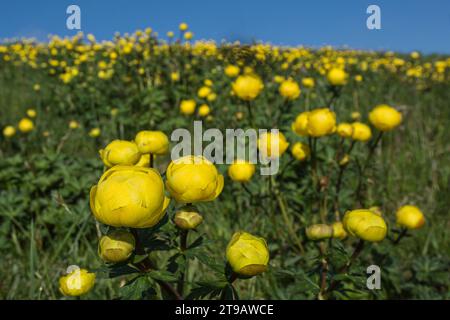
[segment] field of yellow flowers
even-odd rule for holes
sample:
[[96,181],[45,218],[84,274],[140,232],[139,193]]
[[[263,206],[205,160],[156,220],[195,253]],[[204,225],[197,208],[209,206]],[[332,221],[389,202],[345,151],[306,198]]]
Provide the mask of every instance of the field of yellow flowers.
[[[195,41],[187,25],[181,23],[179,34],[169,33],[163,41],[150,28],[130,34],[117,35],[110,41],[98,42],[93,35],[64,38],[52,37],[47,44],[24,40],[0,44],[0,269],[0,299],[205,299],[449,299],[450,120],[450,56],[342,50],[330,48],[281,47],[257,43],[249,45]],[[204,128],[280,129],[280,133],[259,136],[258,152],[280,162],[278,174],[261,176],[258,164],[237,158],[233,164],[216,164],[197,154],[171,160],[171,132],[182,127],[192,131],[194,120],[202,121]],[[369,266],[379,267],[379,281],[370,282]]]

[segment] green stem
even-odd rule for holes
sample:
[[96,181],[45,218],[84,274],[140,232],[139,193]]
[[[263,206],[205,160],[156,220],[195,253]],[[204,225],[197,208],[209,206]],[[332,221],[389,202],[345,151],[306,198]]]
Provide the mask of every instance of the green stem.
[[[184,270],[181,271],[177,287],[178,292],[183,296],[184,288],[185,277],[188,271],[188,258],[187,260],[185,256],[185,266]],[[190,230],[181,230],[180,235],[180,250],[183,256],[187,248],[187,244],[188,232]]]

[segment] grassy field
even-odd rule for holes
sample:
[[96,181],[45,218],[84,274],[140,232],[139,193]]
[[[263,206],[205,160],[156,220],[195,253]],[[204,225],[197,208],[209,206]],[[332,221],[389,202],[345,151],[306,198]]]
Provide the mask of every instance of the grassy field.
[[[111,278],[113,272],[121,273],[124,266],[107,266],[98,256],[98,240],[107,228],[96,221],[89,207],[89,191],[105,170],[98,151],[114,139],[132,140],[140,130],[160,130],[169,136],[175,128],[192,128],[193,120],[202,120],[204,128],[280,128],[291,145],[299,141],[314,147],[312,156],[303,161],[295,160],[289,148],[280,158],[282,171],[274,177],[260,176],[258,169],[249,183],[233,182],[227,174],[227,165],[216,165],[225,178],[224,189],[216,200],[196,204],[205,219],[195,232],[190,232],[188,243],[202,235],[201,244],[187,260],[190,266],[185,275],[185,293],[214,286],[225,263],[225,249],[235,230],[244,230],[266,239],[270,253],[269,269],[261,275],[233,283],[242,299],[316,299],[320,294],[325,260],[327,264],[325,282],[339,281],[329,299],[449,299],[449,273],[450,115],[450,57],[331,49],[285,48],[256,44],[249,46],[235,44],[217,45],[206,42],[175,41],[168,44],[143,31],[130,36],[123,36],[106,43],[97,43],[93,38],[54,39],[48,44],[21,42],[0,45],[0,127],[15,126],[15,134],[0,136],[0,299],[61,299],[58,280],[70,264],[96,271],[96,286],[82,299],[141,298],[167,298],[151,280],[143,287],[126,283],[140,274],[135,272]],[[368,142],[356,141],[346,167],[335,208],[336,184],[341,166],[335,150],[349,149],[353,140],[330,134],[313,140],[292,132],[291,125],[300,112],[329,106],[336,113],[337,123],[359,121],[369,124],[368,113],[378,104],[388,104],[402,113],[402,125],[384,134],[374,149],[366,170],[361,173],[361,165],[379,133],[372,125],[372,139]],[[347,262],[358,240],[354,237],[314,242],[305,237],[305,228],[316,223],[332,223],[348,210],[378,206],[389,229],[387,238],[378,243],[368,243],[347,272],[338,273],[339,267]],[[171,221],[178,205],[173,199],[168,210],[168,219],[158,230],[151,230],[168,248],[148,247],[147,253],[158,269],[180,276],[169,267],[177,251],[178,232]],[[237,75],[225,74],[229,65],[238,66],[240,74],[257,75],[265,86],[255,99],[244,101],[231,89]],[[411,230],[395,244],[400,231],[395,222],[395,211],[404,204],[417,205],[425,215],[426,223],[421,229]],[[381,290],[366,289],[366,269],[371,263],[381,267]],[[300,84],[301,95],[290,101],[279,93],[280,83],[289,78]],[[331,86],[327,74],[333,68],[344,69],[348,75],[344,85]],[[179,104],[186,99],[195,99],[198,109],[191,115],[180,113]],[[170,161],[170,153],[155,158],[155,167],[163,176]],[[35,125],[29,133],[21,132],[18,123],[23,118],[30,118]],[[206,86],[214,93],[200,98],[197,90]],[[201,104],[209,105],[209,114],[198,115]],[[301,82],[305,78],[315,79],[311,88]],[[91,130],[95,128],[101,129],[97,137]],[[167,275],[164,280],[170,282],[173,277]],[[72,120],[79,126],[68,126]]]

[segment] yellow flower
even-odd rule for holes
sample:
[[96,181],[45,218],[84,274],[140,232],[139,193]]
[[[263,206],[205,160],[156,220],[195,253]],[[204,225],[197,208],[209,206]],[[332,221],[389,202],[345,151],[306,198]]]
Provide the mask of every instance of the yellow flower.
[[199,107],[198,112],[199,116],[204,117],[208,115],[209,115],[210,111],[210,109],[208,105],[206,104],[204,104]]
[[186,205],[188,206],[184,206],[177,211],[174,218],[174,222],[178,228],[182,229],[183,230],[188,230],[197,228],[203,221],[203,217],[199,214],[197,208],[191,205]]
[[141,158],[141,154],[136,143],[128,141],[122,140],[114,140],[105,147],[105,149],[100,150],[100,156],[104,164],[108,167],[112,167],[116,165],[133,165],[137,163]]
[[154,226],[161,220],[170,201],[164,194],[164,184],[162,178],[155,169],[132,166],[115,166],[105,172],[100,179],[97,185],[92,188],[90,194],[90,206],[93,213],[97,220],[105,224],[116,227],[147,228]]
[[178,72],[172,72],[170,76],[172,81],[176,82],[177,81],[180,79],[180,76]]
[[363,240],[371,242],[378,242],[384,239],[386,235],[387,231],[387,226],[385,220],[378,214],[370,210],[364,209],[357,209],[359,210],[348,211],[345,215],[343,220],[343,224],[345,229],[350,235],[355,236]]
[[193,37],[193,33],[188,31],[188,33],[187,31],[184,35],[185,40],[191,40]]
[[192,100],[182,100],[180,104],[180,110],[182,114],[188,115],[192,115],[195,111],[196,103],[195,101],[191,99]]
[[101,132],[102,131],[98,128],[94,128],[90,130],[89,135],[91,137],[95,138],[100,136]]
[[355,111],[351,113],[351,117],[353,121],[354,120],[355,121],[360,119],[361,117],[361,116],[360,112]]
[[359,122],[355,122],[353,123],[352,124],[353,130],[352,139],[359,141],[363,141],[364,142],[369,140],[372,136],[371,130],[369,126],[363,123]]
[[182,31],[186,31],[188,29],[188,25],[185,23],[181,23],[179,26],[179,30]]
[[75,268],[72,272],[64,276],[60,277],[59,282],[59,289],[61,293],[67,296],[79,296],[85,294],[90,291],[93,287],[95,283],[95,279],[96,277],[94,273],[90,273],[85,269],[81,269]]
[[41,88],[39,84],[34,84],[33,89],[35,91],[40,91]]
[[71,129],[75,129],[79,128],[79,123],[76,121],[73,120],[69,122],[69,128]]
[[32,121],[31,120],[27,118],[22,118],[24,119],[21,119],[18,125],[19,130],[23,133],[27,133],[32,131],[34,129],[34,125]]
[[262,82],[259,77],[252,75],[244,75],[238,77],[232,85],[233,92],[241,99],[249,101],[255,99],[260,93],[264,86]]
[[383,131],[388,131],[393,129],[400,124],[402,120],[402,116],[400,112],[393,108],[387,105],[383,104],[375,107],[369,114],[369,120],[378,130]]
[[406,228],[411,229],[418,229],[422,227],[425,223],[425,219],[423,214],[418,207],[410,205],[405,205],[398,209],[396,213],[396,220],[397,224]]
[[280,157],[287,149],[289,145],[285,137],[282,132],[274,133],[270,132],[270,133],[265,132],[261,134],[258,140],[258,148],[264,157]]
[[344,138],[348,138],[352,137],[353,133],[353,127],[351,124],[347,123],[342,123],[338,125],[336,131],[339,136]]
[[336,116],[334,112],[327,108],[319,108],[321,109],[316,109],[308,113],[307,128],[308,134],[313,137],[320,137],[329,134],[333,133],[335,130],[336,120]]
[[12,126],[8,125],[10,126],[6,126],[3,130],[3,135],[7,138],[9,138],[15,135],[16,131],[16,129]]
[[301,91],[299,85],[294,80],[290,79],[289,79],[282,82],[279,87],[279,91],[280,95],[289,100],[293,100],[297,99],[300,95]]
[[211,93],[207,96],[207,101],[211,102],[216,100],[217,96],[216,93],[213,92]]
[[291,150],[291,152],[295,159],[300,160],[298,161],[303,161],[310,156],[310,149],[308,145],[300,142],[298,142],[294,144]]
[[30,118],[35,118],[37,114],[36,110],[32,109],[28,109],[26,112],[27,116]]
[[106,262],[112,263],[116,263],[128,260],[135,248],[135,239],[133,235],[129,232],[121,230],[117,230],[110,232],[106,235],[102,236],[99,242],[99,254],[102,259]]
[[110,112],[111,116],[113,117],[117,116],[118,112],[119,114],[119,109],[117,108],[112,108]]
[[230,178],[234,181],[241,182],[248,182],[252,177],[255,172],[255,166],[253,163],[247,162],[243,160],[236,160],[235,162],[228,167],[228,174]]
[[178,202],[189,203],[204,201],[213,201],[221,192],[224,185],[224,179],[213,164],[205,158],[201,156],[194,156],[190,155],[178,159],[171,162],[168,167],[166,173],[167,180],[166,182],[166,186],[172,197],[174,197]]
[[226,258],[233,271],[237,274],[248,277],[254,276],[262,273],[266,271],[269,260],[269,253],[266,241],[263,238],[257,237],[245,232],[236,232],[229,243],[226,250]]
[[341,239],[342,240],[346,238],[347,237],[347,233],[345,230],[342,222],[335,222],[332,224],[333,232],[333,238]]
[[224,69],[226,75],[229,77],[237,77],[235,76],[239,75],[240,69],[238,66],[232,65],[228,65],[227,67],[226,65],[225,71]]
[[340,159],[339,164],[340,166],[344,166],[348,164],[350,160],[350,156],[347,154],[346,154]]
[[356,75],[354,78],[356,82],[362,82],[363,81],[363,77],[360,75]]
[[333,229],[331,226],[324,224],[316,224],[311,226],[306,229],[306,237],[310,240],[314,241],[326,239],[331,238],[333,235]]
[[292,123],[291,127],[294,132],[299,135],[303,136],[307,136],[308,134],[308,120],[309,112],[303,112],[298,115],[293,123]]
[[144,167],[149,167],[150,165],[150,154],[142,154],[139,160],[135,165],[135,166]]
[[302,85],[307,88],[313,88],[315,86],[315,82],[313,78],[309,78],[310,77],[306,78],[303,78],[302,81]]
[[135,141],[140,152],[144,154],[148,153],[158,155],[163,155],[167,153],[169,148],[169,140],[167,136],[163,132],[159,131],[141,131],[135,136]]
[[173,38],[174,36],[174,32],[172,31],[168,31],[166,35],[167,35],[168,38]]
[[200,88],[197,93],[198,97],[202,98],[206,98],[211,92],[211,88],[207,86],[204,86]]
[[338,68],[334,68],[330,70],[327,75],[327,78],[330,84],[334,86],[341,86],[346,84],[347,82],[348,74],[342,69]]

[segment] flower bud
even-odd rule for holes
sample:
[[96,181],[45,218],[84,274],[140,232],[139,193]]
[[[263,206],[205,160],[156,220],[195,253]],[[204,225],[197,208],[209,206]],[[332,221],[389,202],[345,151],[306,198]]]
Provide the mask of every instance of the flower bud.
[[423,214],[418,207],[410,205],[406,205],[398,209],[396,213],[396,220],[397,224],[404,227],[408,229],[418,229],[422,227],[425,223],[425,219]]
[[285,152],[289,145],[283,133],[282,132],[274,133],[266,132],[261,134],[258,140],[258,148],[261,153],[264,157],[275,158],[279,157]]
[[342,240],[346,238],[347,237],[347,233],[345,230],[342,222],[335,222],[332,224],[333,232],[333,238],[341,239]]
[[229,166],[228,170],[228,174],[230,178],[234,181],[241,182],[249,182],[255,172],[255,165],[249,162],[247,162],[243,160],[236,160],[234,163]]
[[341,166],[344,166],[348,164],[350,160],[350,156],[347,154],[345,154],[341,159],[339,162],[340,167]]
[[293,100],[297,99],[300,95],[301,91],[299,85],[294,80],[290,79],[289,79],[282,82],[279,88],[279,92],[281,96],[289,100]]
[[167,136],[163,132],[159,131],[141,131],[135,136],[135,141],[140,152],[144,154],[148,154],[148,153],[156,155],[163,155],[167,153],[169,148],[169,140]]
[[363,123],[359,122],[355,122],[352,124],[353,130],[352,139],[364,142],[369,140],[372,136],[371,130],[369,126]]
[[401,123],[402,119],[402,114],[395,109],[387,105],[383,104],[384,105],[379,105],[374,108],[369,114],[369,120],[378,130],[383,131],[388,131],[393,129]]
[[347,123],[342,123],[337,126],[337,130],[336,130],[338,135],[343,138],[348,138],[352,137],[353,132],[353,128],[351,124]]
[[348,74],[342,69],[336,68],[334,68],[330,70],[327,75],[327,78],[330,84],[334,86],[341,86],[346,84],[347,82]]
[[33,120],[31,120],[27,118],[22,118],[24,119],[21,119],[18,125],[19,130],[23,133],[27,133],[33,130],[34,129],[34,125],[32,121]]
[[310,149],[308,145],[300,142],[298,142],[294,144],[291,150],[291,152],[295,159],[300,160],[298,161],[303,161],[310,156]]
[[306,237],[310,240],[314,241],[326,239],[331,238],[333,235],[333,229],[331,226],[324,224],[316,224],[311,226],[306,229]]
[[239,76],[232,85],[232,89],[235,95],[239,97],[240,99],[249,101],[255,99],[260,93],[264,86],[260,78],[256,76],[252,75],[247,75],[243,76]]
[[198,213],[198,209],[194,206],[190,205],[186,205],[178,210],[175,215],[174,222],[177,226],[179,228],[183,230],[187,230],[194,229],[200,225],[203,221],[203,217]]
[[191,100],[182,100],[180,104],[180,112],[185,115],[192,115],[195,111],[196,104],[195,100]]
[[378,242],[384,239],[387,233],[387,226],[385,220],[378,214],[370,210],[366,209],[357,209],[359,210],[348,211],[345,215],[343,220],[343,224],[345,229],[350,235],[355,236],[363,240],[374,242]]
[[130,232],[118,230],[115,230],[102,237],[99,242],[99,255],[105,262],[116,263],[120,262],[125,261],[130,257],[134,250],[135,246],[135,238]]
[[269,251],[266,242],[263,238],[257,237],[245,232],[236,232],[228,245],[226,251],[226,258],[233,271],[237,274],[250,277],[260,274],[266,271],[269,260]]
[[90,291],[93,287],[95,282],[96,277],[94,273],[90,273],[85,269],[81,269],[77,267],[65,276],[60,277],[59,282],[59,288],[60,292],[66,296],[79,296],[85,294]]
[[100,156],[104,164],[108,167],[112,167],[116,165],[133,165],[137,163],[141,158],[141,154],[136,144],[133,142],[122,140],[114,140],[105,147],[105,149],[100,150]]

